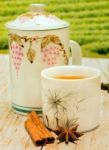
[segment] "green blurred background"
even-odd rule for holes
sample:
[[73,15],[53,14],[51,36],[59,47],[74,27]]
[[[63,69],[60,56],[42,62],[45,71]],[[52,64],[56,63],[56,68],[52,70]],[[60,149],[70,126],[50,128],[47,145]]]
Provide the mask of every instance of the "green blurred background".
[[83,52],[83,56],[88,57],[105,57],[109,58],[109,0],[0,0],[0,53],[7,53],[8,51],[8,40],[7,36],[8,32],[6,28],[5,29],[5,24],[6,22],[15,18],[19,15],[29,10],[29,4],[34,3],[43,3],[47,4],[47,10],[53,14],[54,14],[61,18],[70,22],[70,39],[72,39],[76,41],[81,45]]

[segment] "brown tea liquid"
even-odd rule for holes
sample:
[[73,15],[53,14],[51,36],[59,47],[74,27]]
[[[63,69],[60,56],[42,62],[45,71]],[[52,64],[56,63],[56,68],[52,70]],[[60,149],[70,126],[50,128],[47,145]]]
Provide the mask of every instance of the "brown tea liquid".
[[85,76],[77,75],[56,75],[58,76],[54,76],[53,78],[58,79],[64,79],[73,80],[78,79],[82,79],[87,78]]

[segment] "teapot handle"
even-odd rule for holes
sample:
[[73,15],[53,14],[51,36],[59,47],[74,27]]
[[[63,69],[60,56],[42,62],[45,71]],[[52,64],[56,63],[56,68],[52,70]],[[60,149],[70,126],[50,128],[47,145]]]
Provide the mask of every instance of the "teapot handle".
[[69,60],[69,64],[72,65],[80,65],[81,64],[82,52],[80,45],[76,42],[72,40],[69,41],[70,48],[70,52],[71,54]]

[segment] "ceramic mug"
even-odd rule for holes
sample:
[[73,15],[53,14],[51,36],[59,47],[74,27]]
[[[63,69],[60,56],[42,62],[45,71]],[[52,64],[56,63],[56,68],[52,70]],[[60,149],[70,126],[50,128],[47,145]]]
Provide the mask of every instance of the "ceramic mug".
[[[18,39],[21,39],[23,46],[22,44],[22,48],[17,41],[11,40],[11,36],[10,38],[11,42],[10,43],[10,71],[11,81],[12,109],[16,112],[22,114],[27,114],[27,113],[32,111],[36,111],[39,115],[42,114],[41,93],[41,91],[40,74],[43,69],[53,66],[61,65],[76,64],[81,64],[81,49],[78,43],[75,42],[70,40],[70,43],[64,43],[64,46],[67,47],[67,50],[63,49],[62,52],[60,46],[56,44],[51,42],[43,48],[41,48],[41,41],[44,39],[40,39],[37,43],[34,40],[31,45],[31,50],[29,41],[24,41],[20,35]],[[32,40],[34,36],[33,35],[27,37],[31,37]],[[35,34],[35,31],[34,31],[29,34]],[[22,31],[22,35],[23,33],[26,35],[24,31]],[[69,53],[69,49],[71,49],[71,50]],[[9,35],[12,36],[12,34]],[[35,52],[35,57],[34,55]]]
[[[79,44],[74,41],[69,41],[69,23],[60,19],[55,16],[51,14],[46,14],[46,12],[44,12],[44,5],[33,4],[30,12],[28,12],[19,16],[14,20],[7,23],[6,26],[9,30],[9,34],[10,64],[11,85],[12,105],[12,109],[16,112],[21,114],[25,114],[31,111],[37,111],[38,115],[42,113],[41,102],[41,91],[40,74],[43,69],[53,66],[64,65],[68,65],[69,63],[69,57],[71,57],[70,62],[72,65],[77,64],[75,65],[81,64],[81,49],[79,45]],[[71,51],[68,50],[71,49]]]
[[[81,49],[79,45],[79,44],[74,41],[69,41],[66,36],[67,32],[65,32],[65,29],[58,29],[60,30],[55,30],[55,35],[51,35],[54,31],[50,29],[47,33],[47,35],[43,36],[46,32],[47,31],[28,31],[30,32],[17,30],[11,30],[9,34],[10,62],[10,71],[11,81],[12,109],[16,112],[20,114],[27,114],[28,112],[35,111],[40,115],[42,114],[41,93],[41,79],[40,74],[43,69],[53,66],[64,65],[68,65],[69,63],[69,59],[71,64],[81,64]],[[54,39],[54,42],[50,41],[48,43],[47,37],[49,36],[53,41]],[[64,30],[65,36],[64,38],[62,33]],[[58,37],[59,35],[60,39],[56,37]],[[71,49],[70,53],[69,49]]]
[[[78,131],[85,132],[91,130],[95,128],[99,125],[100,107],[100,74],[99,70],[90,67],[78,66],[56,66],[58,67],[53,67],[43,70],[41,74],[42,80],[42,99],[43,115],[43,119],[46,126],[51,129],[57,129],[58,126],[64,126],[68,123],[70,124],[67,126],[78,125]],[[59,75],[63,75],[65,76],[67,75],[82,76],[85,78],[79,79],[62,79],[54,78]]]

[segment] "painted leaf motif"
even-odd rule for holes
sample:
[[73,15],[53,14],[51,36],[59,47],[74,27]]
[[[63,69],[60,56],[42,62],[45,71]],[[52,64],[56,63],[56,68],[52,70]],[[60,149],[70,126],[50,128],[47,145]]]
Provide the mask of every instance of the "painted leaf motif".
[[41,48],[45,48],[51,41],[50,42],[50,37],[48,36],[46,36],[42,38],[41,47]]
[[36,53],[34,49],[29,49],[27,53],[27,57],[30,62],[33,63],[34,59],[35,59]]
[[9,34],[10,40],[10,45],[12,42],[16,42],[19,46],[24,47],[20,36],[16,34]]
[[43,36],[41,44],[41,48],[45,48],[50,42],[52,42],[58,45],[60,45],[61,42],[58,36],[52,35],[48,35],[44,37]]
[[53,34],[50,38],[51,41],[56,44],[59,45],[61,44],[60,38],[58,36],[54,35]]

